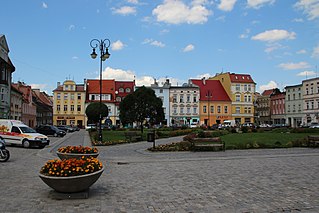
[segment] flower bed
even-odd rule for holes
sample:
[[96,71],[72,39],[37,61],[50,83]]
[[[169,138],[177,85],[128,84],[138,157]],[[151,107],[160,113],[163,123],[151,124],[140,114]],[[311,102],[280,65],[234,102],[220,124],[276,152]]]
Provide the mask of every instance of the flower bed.
[[58,152],[63,153],[74,153],[85,154],[98,153],[98,150],[99,149],[86,146],[68,146],[64,147],[60,147],[58,150]]
[[102,163],[96,158],[92,157],[82,157],[81,159],[77,159],[73,158],[69,159],[61,160],[58,159],[50,160],[41,168],[40,173],[46,176],[63,177],[76,176],[86,174],[93,173],[102,169],[103,167]]

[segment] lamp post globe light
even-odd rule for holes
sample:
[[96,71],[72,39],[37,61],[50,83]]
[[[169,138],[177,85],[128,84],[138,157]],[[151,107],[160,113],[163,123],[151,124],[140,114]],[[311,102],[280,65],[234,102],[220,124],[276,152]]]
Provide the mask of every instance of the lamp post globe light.
[[101,108],[102,104],[102,62],[109,58],[110,56],[108,49],[110,45],[110,41],[111,40],[107,39],[102,40],[94,39],[92,41],[91,39],[90,45],[93,50],[91,54],[91,58],[93,59],[97,58],[98,54],[96,53],[96,49],[99,48],[100,52],[100,81],[99,79],[100,87],[100,92],[99,96],[100,108],[99,122],[98,137],[98,141],[102,143],[102,106]]

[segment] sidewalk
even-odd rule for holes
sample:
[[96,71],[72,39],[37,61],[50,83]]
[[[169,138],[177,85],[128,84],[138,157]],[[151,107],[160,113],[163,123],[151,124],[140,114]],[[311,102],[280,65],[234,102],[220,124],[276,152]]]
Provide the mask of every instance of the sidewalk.
[[[319,159],[319,149],[298,148],[288,149],[273,149],[243,150],[220,152],[170,152],[152,153],[144,150],[148,147],[152,147],[151,143],[144,142],[112,146],[98,146],[100,154],[98,158],[104,165],[105,171],[97,182],[89,188],[89,199],[71,199],[57,200],[51,195],[55,192],[42,182],[38,175],[39,170],[48,159],[56,158],[54,151],[61,145],[73,145],[77,144],[88,145],[88,134],[84,131],[80,131],[55,142],[45,149],[26,149],[19,147],[8,147],[12,154],[9,162],[0,164],[0,175],[1,183],[5,188],[0,199],[2,205],[1,212],[94,212],[176,212],[180,213],[215,212],[257,212],[319,212],[319,181],[318,177]],[[157,140],[157,143],[167,143],[180,139],[178,138]]]

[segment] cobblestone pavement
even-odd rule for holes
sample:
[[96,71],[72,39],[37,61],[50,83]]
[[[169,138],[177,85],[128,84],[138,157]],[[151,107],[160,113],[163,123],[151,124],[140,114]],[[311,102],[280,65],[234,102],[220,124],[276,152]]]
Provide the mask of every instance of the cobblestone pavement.
[[[57,140],[45,149],[25,149],[21,147],[8,147],[11,153],[10,162],[0,163],[1,196],[0,200],[1,208],[0,212],[144,212],[178,212],[182,213],[213,212],[246,212],[319,212],[319,149],[298,148],[286,149],[273,149],[243,150],[220,152],[204,152],[152,153],[145,151],[147,147],[151,147],[152,143],[143,142],[118,146],[98,147],[100,154],[99,158],[105,167],[105,171],[97,182],[89,188],[89,199],[57,199],[56,193],[41,181],[38,175],[40,169],[48,159],[56,158],[55,150],[60,146],[70,144],[77,144],[88,145],[89,141],[87,133],[82,129],[80,132],[68,134],[65,138]],[[157,140],[157,143],[167,143],[181,140],[181,137]]]

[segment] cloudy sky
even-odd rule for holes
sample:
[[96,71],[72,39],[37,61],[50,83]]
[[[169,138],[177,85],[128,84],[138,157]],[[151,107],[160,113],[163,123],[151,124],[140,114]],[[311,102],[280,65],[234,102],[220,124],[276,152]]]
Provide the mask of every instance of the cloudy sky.
[[103,64],[103,78],[121,80],[136,80],[138,85],[148,85],[156,79],[161,80],[168,78],[176,85],[180,85],[191,78],[209,77],[221,72],[229,72],[250,74],[256,83],[258,92],[270,88],[298,84],[303,80],[319,76],[319,0],[151,0],[49,0],[39,1],[1,0],[1,23],[0,34],[5,34],[10,50],[9,55],[16,68],[13,77],[14,82],[21,81],[50,93],[58,83],[70,78],[78,83],[83,83],[84,79],[92,79],[99,78],[99,60],[90,59],[91,49],[90,44],[91,39],[110,39],[109,51],[111,55]]

